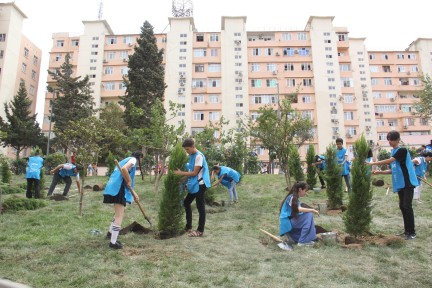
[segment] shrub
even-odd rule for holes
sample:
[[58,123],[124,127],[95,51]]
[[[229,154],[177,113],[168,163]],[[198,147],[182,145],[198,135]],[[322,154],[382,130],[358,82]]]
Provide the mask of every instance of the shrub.
[[370,166],[364,165],[369,149],[370,149],[364,136],[363,136],[354,143],[355,158],[351,172],[352,174],[352,190],[349,195],[349,203],[348,208],[343,218],[346,230],[349,234],[356,236],[364,234],[369,231],[371,220],[372,222],[371,209],[372,194],[371,177],[371,173]]
[[2,193],[5,194],[12,194],[25,193],[26,190],[24,188],[15,186],[5,185],[1,185]]
[[2,182],[5,183],[10,183],[12,175],[12,173],[10,170],[10,168],[9,163],[7,159],[2,159],[2,163],[1,161],[2,167],[1,166]]
[[306,181],[308,185],[312,188],[315,187],[316,183],[317,183],[316,174],[316,167],[311,164],[315,162],[315,153],[314,146],[311,144],[308,149],[306,157],[307,169],[307,179]]
[[[391,152],[384,149],[380,149],[379,151],[378,158],[379,161],[383,160],[388,159],[390,158]],[[379,165],[379,168],[382,170],[388,170],[389,168],[389,166],[387,165]]]
[[24,173],[26,172],[27,160],[22,158],[20,159],[12,160],[11,163],[11,170],[16,174],[14,175],[19,175]]
[[116,166],[114,160],[115,160],[115,156],[109,151],[107,158],[106,157],[107,172],[106,176],[110,176],[114,170]]
[[291,156],[288,161],[289,167],[291,174],[297,182],[298,181],[303,181],[304,179],[304,174],[302,166],[300,161],[300,157],[296,146],[291,146],[290,148]]
[[338,164],[336,153],[337,152],[336,145],[332,144],[327,147],[326,152],[326,172],[324,176],[326,183],[327,188],[326,191],[328,199],[328,203],[327,204],[329,209],[339,209],[342,204],[343,194],[342,179],[341,172],[341,168]]
[[66,163],[66,157],[63,153],[59,152],[55,152],[57,153],[50,154],[45,158],[44,163],[45,166],[47,170],[47,173],[53,169],[58,165]]
[[48,205],[46,201],[38,199],[16,198],[8,198],[10,199],[6,199],[3,203],[3,208],[5,212],[9,211],[30,210],[35,210],[44,207]]
[[173,173],[174,169],[183,168],[187,162],[187,156],[180,142],[178,143],[171,152],[168,165],[168,173],[164,181],[164,186],[162,192],[162,198],[160,203],[158,227],[158,230],[167,237],[172,237],[178,235],[184,228],[184,208],[182,204],[183,198],[186,193],[179,182],[182,177]]

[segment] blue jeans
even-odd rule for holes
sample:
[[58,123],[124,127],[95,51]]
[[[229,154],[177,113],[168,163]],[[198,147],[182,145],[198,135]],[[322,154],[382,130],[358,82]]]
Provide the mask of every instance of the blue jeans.
[[234,201],[238,201],[238,198],[236,190],[236,183],[233,179],[233,181],[231,181],[231,185],[229,189],[228,187],[229,197],[229,201],[232,202],[234,198]]

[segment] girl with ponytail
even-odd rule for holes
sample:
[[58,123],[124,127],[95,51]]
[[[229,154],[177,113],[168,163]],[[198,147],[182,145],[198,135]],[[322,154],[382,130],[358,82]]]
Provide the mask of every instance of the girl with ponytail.
[[316,231],[313,217],[313,213],[319,216],[319,212],[315,209],[302,207],[299,198],[305,196],[309,188],[308,184],[304,182],[297,182],[292,187],[289,192],[285,197],[281,204],[280,213],[280,236],[286,235],[291,240],[298,243],[299,246],[312,246],[316,237]]

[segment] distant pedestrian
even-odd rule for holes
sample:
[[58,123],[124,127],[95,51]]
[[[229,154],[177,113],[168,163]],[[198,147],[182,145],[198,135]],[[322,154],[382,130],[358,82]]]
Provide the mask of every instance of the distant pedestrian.
[[239,172],[229,167],[225,166],[220,166],[216,165],[212,167],[212,178],[217,177],[218,177],[218,180],[212,185],[217,187],[220,183],[225,186],[228,190],[229,194],[229,202],[232,203],[237,203],[238,201],[238,197],[236,189],[236,184],[239,183],[240,179],[241,176]]
[[326,169],[326,159],[324,155],[315,155],[315,163],[313,163],[311,164],[317,167],[319,180],[321,184],[321,189],[325,189],[326,187],[325,182],[323,176],[323,174]]
[[347,149],[343,147],[343,139],[341,138],[337,138],[336,140],[337,152],[336,152],[338,163],[341,168],[341,174],[343,178],[344,178],[348,194],[351,190],[350,177],[350,163],[348,160],[348,156]]
[[33,183],[35,188],[34,198],[40,198],[40,176],[41,170],[44,164],[44,161],[42,157],[40,157],[40,154],[39,150],[36,150],[35,155],[30,157],[29,158],[27,166],[26,174],[27,184],[26,197],[28,198],[32,198],[32,191]]

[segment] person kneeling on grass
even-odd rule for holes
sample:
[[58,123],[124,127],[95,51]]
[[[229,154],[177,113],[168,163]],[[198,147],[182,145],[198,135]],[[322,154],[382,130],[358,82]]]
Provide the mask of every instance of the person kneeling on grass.
[[282,202],[280,210],[280,236],[286,235],[288,239],[298,243],[298,246],[313,246],[316,238],[316,230],[313,217],[313,213],[319,216],[319,212],[315,209],[302,207],[299,198],[305,196],[309,188],[308,184],[304,182],[296,182],[293,186]]
[[238,198],[236,188],[236,184],[239,183],[241,177],[240,173],[229,167],[216,165],[212,167],[213,174],[212,172],[212,177],[213,179],[216,175],[218,178],[214,185],[215,186],[217,187],[220,183],[225,186],[228,190],[229,194],[229,200],[231,204],[234,200],[234,204],[238,202]]

